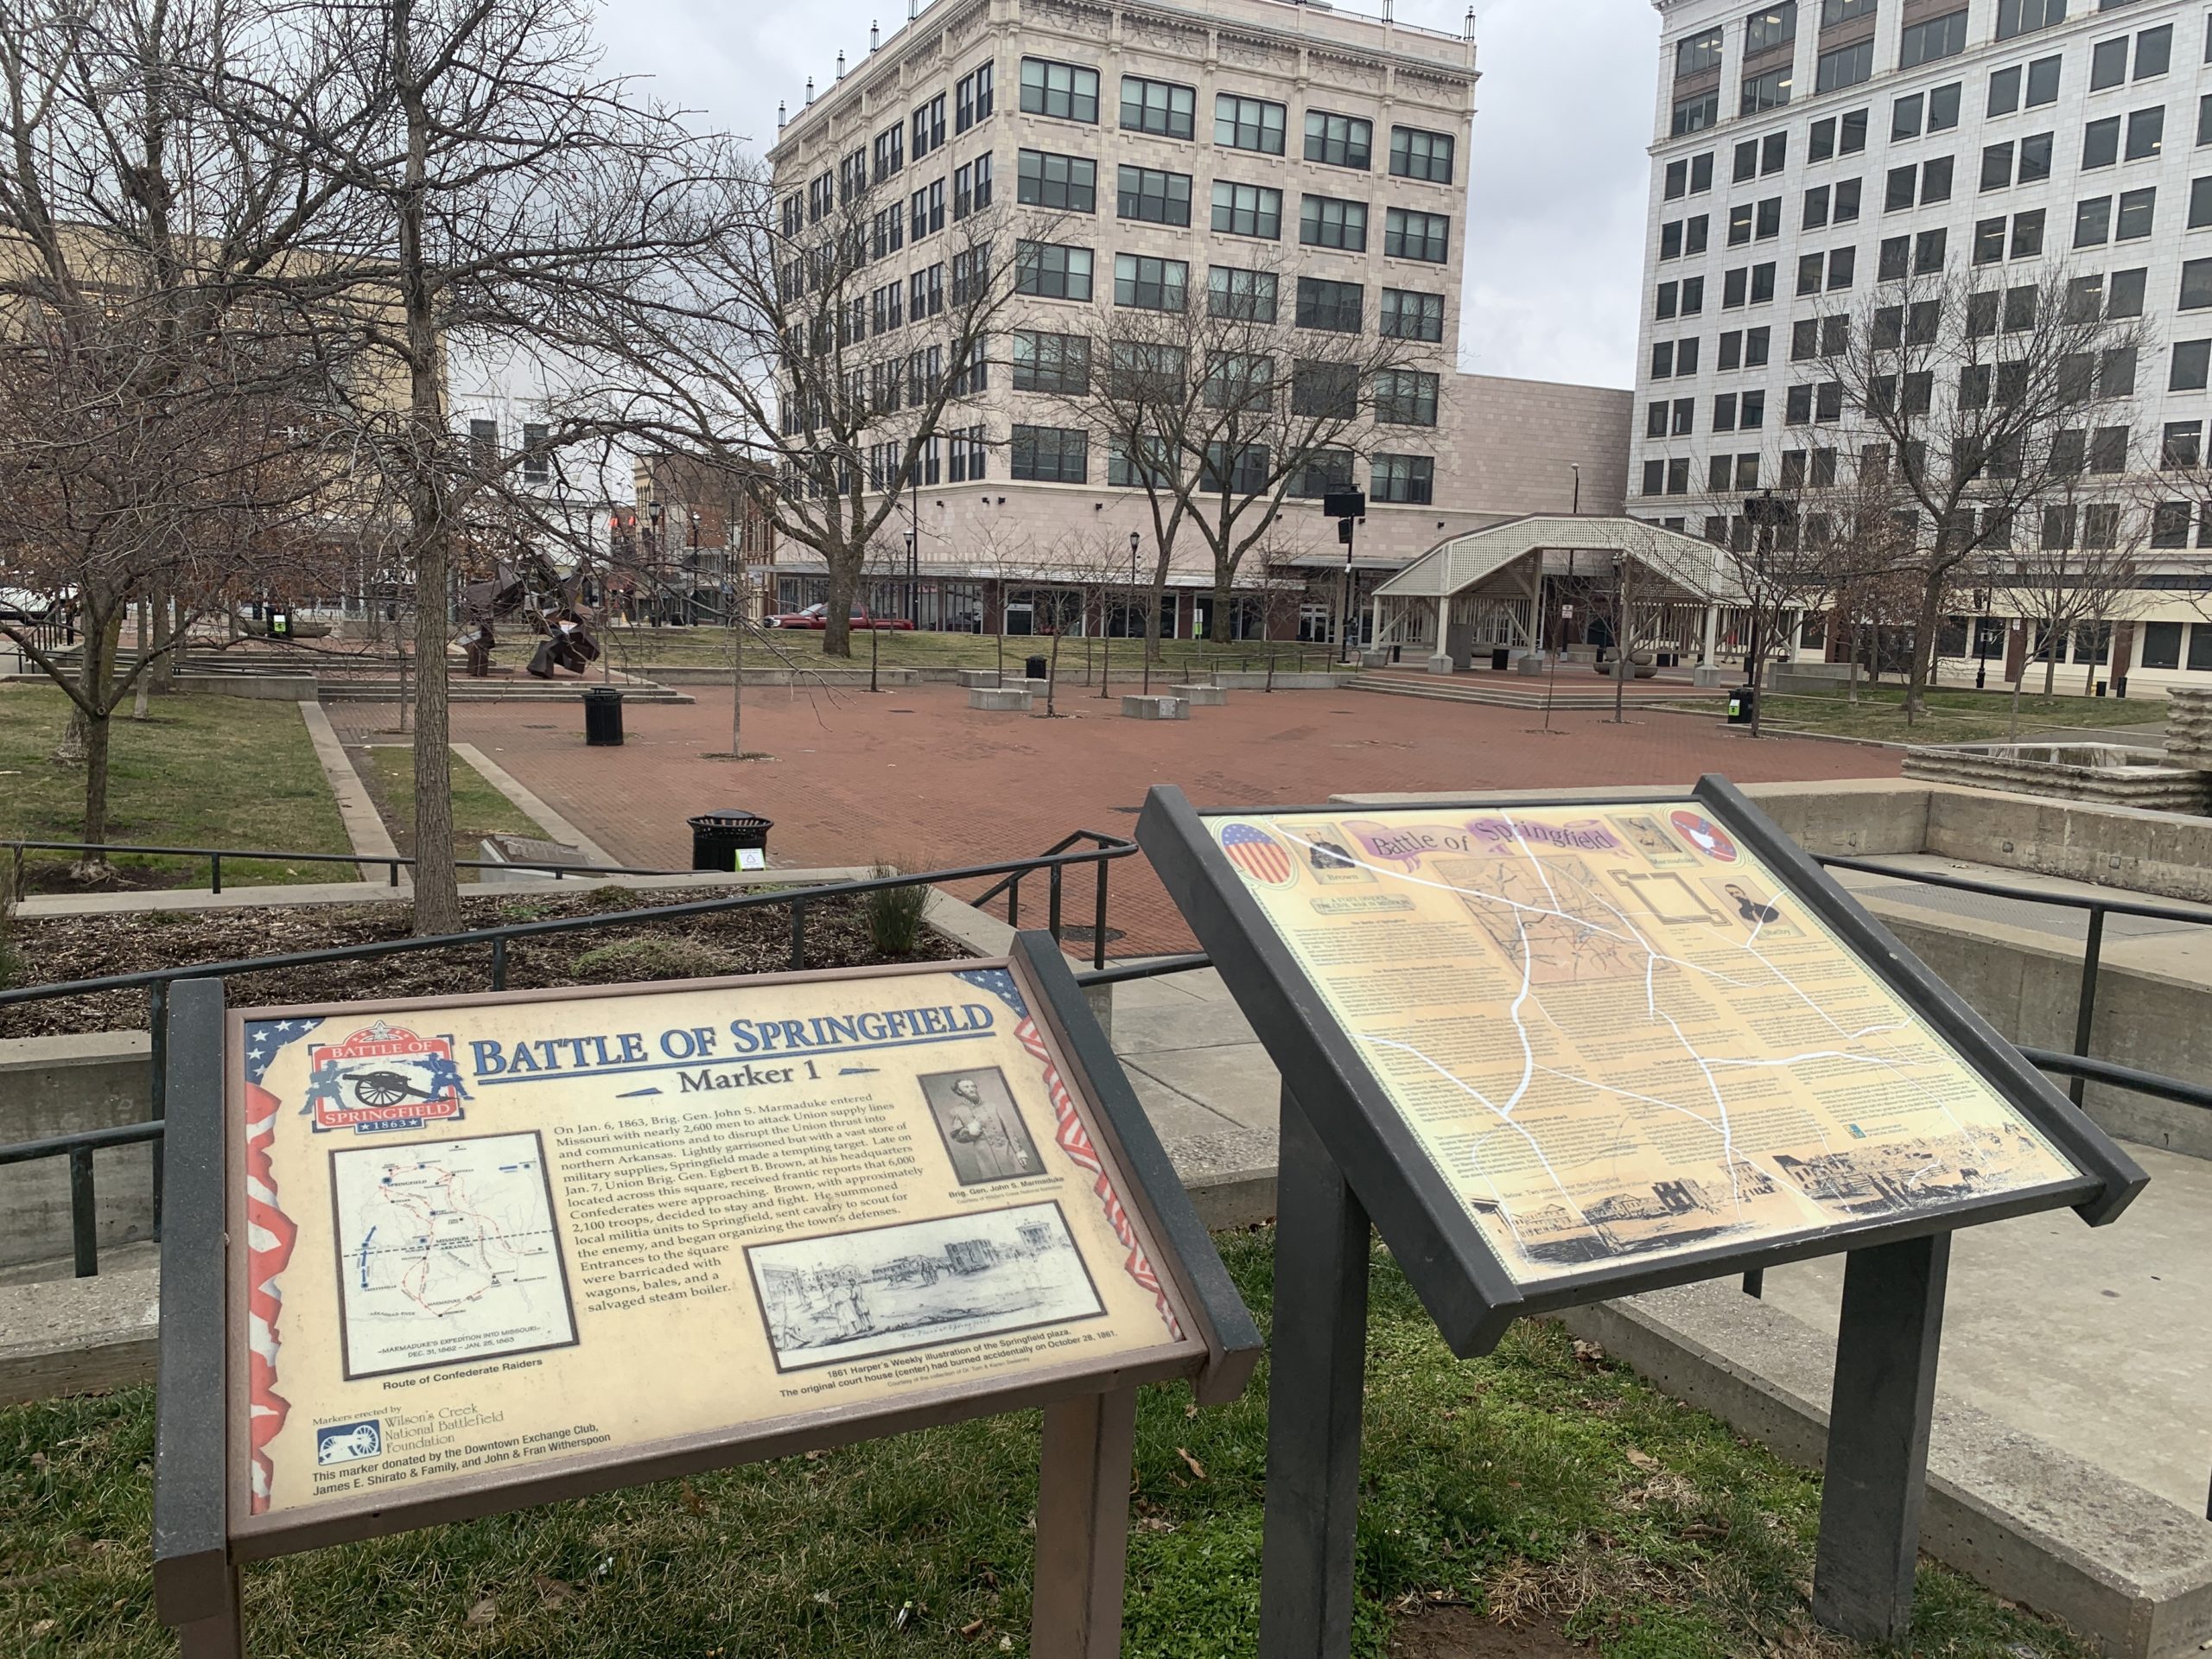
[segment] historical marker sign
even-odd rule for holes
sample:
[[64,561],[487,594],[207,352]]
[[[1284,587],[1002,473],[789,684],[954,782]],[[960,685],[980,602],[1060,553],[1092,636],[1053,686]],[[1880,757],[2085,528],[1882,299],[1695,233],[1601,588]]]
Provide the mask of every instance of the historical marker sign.
[[1256,1338],[1056,949],[1027,942],[1011,961],[409,1002],[245,1011],[228,1014],[221,1092],[230,1238],[226,1539],[232,1562],[967,1415],[1191,1376],[1210,1399],[1236,1392],[1256,1354]]
[[1372,1073],[1384,1096],[1515,1282],[1531,1287],[1592,1266],[1662,1262],[1702,1247],[1777,1243],[1971,1201],[2063,1191],[2083,1173],[1701,805],[1675,804],[1210,816],[1204,821],[1274,932]]
[[1276,1306],[1261,1642],[1264,1659],[1339,1659],[1350,1644],[1369,1222],[1378,1231],[1458,1353],[1486,1352],[1516,1317],[1821,1254],[1849,1252],[1814,1611],[1858,1637],[1895,1637],[1908,1624],[1948,1234],[1961,1226],[2071,1205],[2092,1223],[2115,1217],[2145,1179],[2137,1166],[1722,779],[1684,794],[1584,801],[1471,798],[1382,810],[1352,806],[1197,812],[1172,788],[1151,792],[1137,836],[1284,1077],[1276,1276],[1301,1292]]

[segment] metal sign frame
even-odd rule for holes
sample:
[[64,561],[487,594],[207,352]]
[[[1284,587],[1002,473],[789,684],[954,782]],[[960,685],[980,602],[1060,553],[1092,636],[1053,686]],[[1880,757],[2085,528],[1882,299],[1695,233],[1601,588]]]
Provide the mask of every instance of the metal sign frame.
[[1048,933],[1022,932],[1004,959],[328,1006],[348,1013],[624,996],[976,969],[1006,969],[1015,977],[1111,1179],[1128,1206],[1190,1339],[1081,1361],[1050,1362],[987,1381],[918,1389],[887,1402],[791,1413],[606,1452],[579,1452],[499,1480],[453,1477],[406,1492],[335,1501],[289,1515],[248,1517],[243,1497],[247,1357],[242,1148],[228,1103],[239,1058],[222,980],[180,981],[169,999],[167,1081],[169,1217],[163,1245],[155,1486],[154,1567],[158,1613],[178,1631],[186,1657],[244,1655],[238,1571],[244,1562],[1014,1410],[1045,1408],[1033,1646],[1089,1659],[1118,1652],[1135,1391],[1141,1383],[1187,1376],[1200,1403],[1220,1403],[1241,1395],[1260,1354],[1260,1338],[1065,960]]

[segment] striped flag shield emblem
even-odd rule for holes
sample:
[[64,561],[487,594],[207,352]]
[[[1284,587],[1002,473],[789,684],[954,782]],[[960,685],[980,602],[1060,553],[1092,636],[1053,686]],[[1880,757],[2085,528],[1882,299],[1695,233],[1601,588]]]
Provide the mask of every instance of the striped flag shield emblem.
[[1224,851],[1246,877],[1267,887],[1287,887],[1294,879],[1294,868],[1287,851],[1265,831],[1249,824],[1233,823],[1222,830],[1220,839]]

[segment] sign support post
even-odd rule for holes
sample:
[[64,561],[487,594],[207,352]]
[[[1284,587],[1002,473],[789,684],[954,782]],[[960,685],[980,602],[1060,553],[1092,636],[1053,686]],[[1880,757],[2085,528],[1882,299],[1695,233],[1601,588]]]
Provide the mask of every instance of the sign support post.
[[1818,1623],[1856,1639],[1875,1643],[1901,1638],[1910,1628],[1950,1243],[1949,1235],[1938,1234],[1854,1251],[1847,1256],[1832,1397],[1812,1605]]
[[1133,1387],[1048,1405],[1044,1414],[1038,1507],[1031,1647],[1033,1653],[1069,1656],[1069,1659],[1112,1659],[1120,1653],[1136,1398]]
[[1325,1659],[1349,1652],[1352,1618],[1370,1232],[1367,1213],[1287,1087],[1281,1096],[1277,1192],[1276,1299],[1273,1335],[1259,1648],[1262,1659]]
[[218,978],[177,982],[167,1000],[165,1092],[169,1138],[165,1173],[168,1202],[162,1250],[153,1534],[156,1599],[162,1621],[178,1627],[182,1659],[240,1659],[244,1650],[238,1569],[230,1559],[226,1431],[230,1383],[225,1229],[226,1176],[224,1128],[224,982]]

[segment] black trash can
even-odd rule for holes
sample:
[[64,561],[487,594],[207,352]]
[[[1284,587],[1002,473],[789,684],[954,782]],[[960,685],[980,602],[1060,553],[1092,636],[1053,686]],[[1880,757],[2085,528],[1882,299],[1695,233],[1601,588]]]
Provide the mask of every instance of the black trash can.
[[767,834],[773,823],[757,815],[736,810],[709,812],[688,819],[693,833],[693,870],[733,872],[739,868],[737,855],[741,849],[765,852]]
[[1040,655],[1032,655],[1026,659],[1026,676],[1032,681],[1049,678],[1049,664],[1046,658]]
[[1510,669],[1511,655],[1510,647],[1496,647],[1491,652],[1491,667],[1494,671],[1506,671]]
[[620,747],[624,741],[621,690],[613,686],[585,687],[582,695],[585,721],[585,741],[590,747]]
[[1753,722],[1759,690],[1754,686],[1746,685],[1734,689],[1729,696],[1727,720],[1729,724],[1747,725]]

